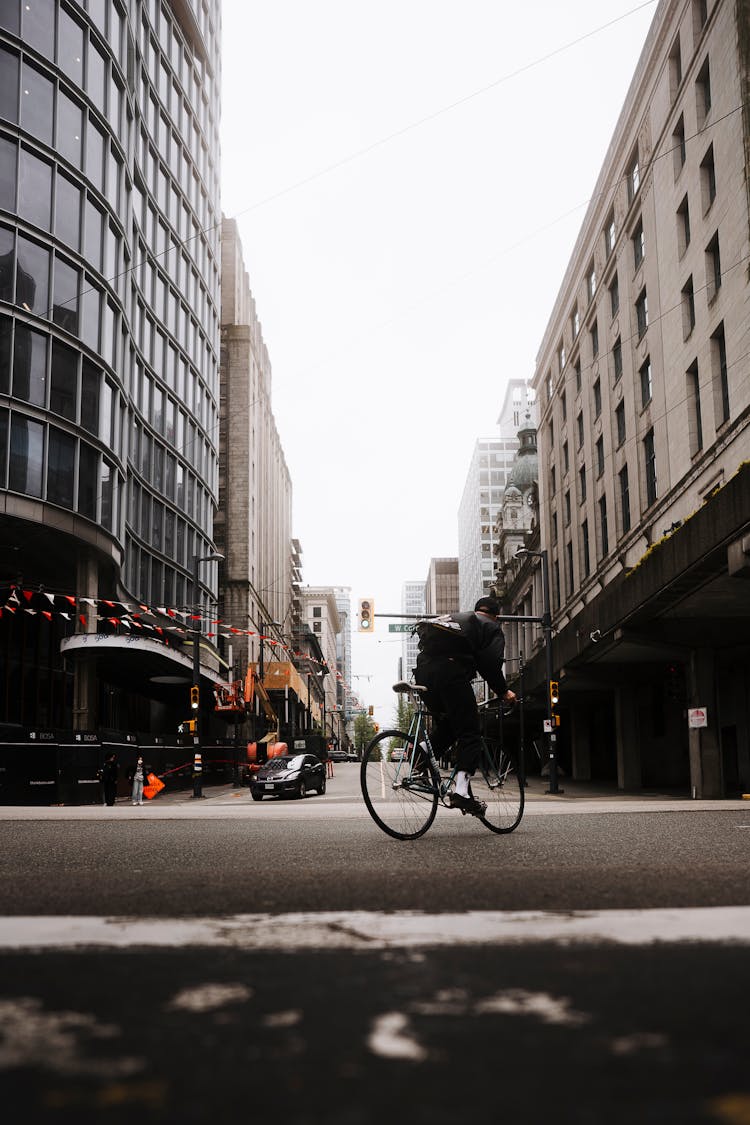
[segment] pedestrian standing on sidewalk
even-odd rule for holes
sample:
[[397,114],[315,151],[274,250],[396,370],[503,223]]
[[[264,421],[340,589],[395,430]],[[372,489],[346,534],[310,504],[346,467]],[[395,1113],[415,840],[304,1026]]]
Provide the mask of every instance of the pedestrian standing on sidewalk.
[[117,784],[119,769],[118,761],[114,753],[111,753],[106,757],[102,772],[102,781],[103,785],[105,802],[107,806],[114,806],[116,798]]
[[142,757],[139,756],[132,774],[132,786],[131,799],[134,806],[143,804],[143,790],[146,773]]

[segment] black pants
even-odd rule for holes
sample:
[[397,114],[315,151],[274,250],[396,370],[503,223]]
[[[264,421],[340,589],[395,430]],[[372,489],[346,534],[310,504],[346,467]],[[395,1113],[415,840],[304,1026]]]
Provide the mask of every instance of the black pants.
[[429,689],[424,701],[434,718],[431,740],[436,756],[440,759],[454,742],[458,744],[457,769],[473,774],[480,760],[482,747],[477,702],[471,683],[465,671],[449,657],[438,661],[419,661],[416,670],[416,681]]

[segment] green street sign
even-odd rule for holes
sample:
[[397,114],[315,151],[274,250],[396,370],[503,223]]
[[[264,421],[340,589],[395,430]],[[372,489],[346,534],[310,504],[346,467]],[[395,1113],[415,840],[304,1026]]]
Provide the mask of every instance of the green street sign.
[[398,623],[396,624],[389,624],[388,628],[390,633],[406,633],[411,631],[413,627],[413,623]]

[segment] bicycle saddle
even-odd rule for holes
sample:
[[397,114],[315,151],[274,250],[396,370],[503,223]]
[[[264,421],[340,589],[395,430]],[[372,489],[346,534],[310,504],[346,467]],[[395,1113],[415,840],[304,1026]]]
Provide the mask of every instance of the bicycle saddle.
[[420,685],[411,684],[404,681],[400,681],[392,686],[395,693],[403,693],[412,692],[424,695],[429,690],[425,687]]

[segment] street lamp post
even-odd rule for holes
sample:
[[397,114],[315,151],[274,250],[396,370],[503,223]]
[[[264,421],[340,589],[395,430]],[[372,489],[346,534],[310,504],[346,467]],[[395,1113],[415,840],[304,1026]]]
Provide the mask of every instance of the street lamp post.
[[559,794],[558,781],[557,748],[557,736],[551,696],[551,684],[553,675],[552,654],[552,627],[548,559],[547,550],[533,551],[522,547],[516,553],[516,558],[537,557],[541,560],[542,580],[542,615],[540,619],[545,641],[548,742],[549,784],[548,794]]
[[192,579],[194,619],[193,640],[193,686],[191,692],[191,703],[193,707],[193,742],[194,752],[193,775],[193,798],[202,798],[202,760],[200,734],[200,681],[201,677],[200,664],[201,615],[199,589],[199,567],[201,562],[224,560],[224,555],[213,553],[206,555],[193,557]]

